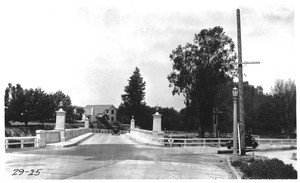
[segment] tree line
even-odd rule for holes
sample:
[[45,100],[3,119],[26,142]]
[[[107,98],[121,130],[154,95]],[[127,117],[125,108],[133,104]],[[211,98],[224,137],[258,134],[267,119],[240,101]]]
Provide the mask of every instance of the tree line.
[[[245,114],[246,132],[254,134],[267,134],[290,133],[295,133],[296,125],[296,88],[295,81],[291,80],[287,80],[277,79],[274,84],[270,93],[264,93],[261,86],[256,87],[244,81],[244,96]],[[130,124],[130,120],[134,117],[137,126],[143,129],[152,130],[153,119],[152,115],[156,112],[156,107],[146,105],[145,101],[131,103],[129,99],[127,99],[122,102],[118,108],[117,120],[123,123]],[[158,111],[162,116],[162,130],[189,131],[197,131],[199,124],[194,119],[196,114],[192,112],[195,111],[189,106],[187,106],[179,111],[178,111],[172,107],[161,107]],[[233,102],[232,91],[233,87],[239,85],[232,81],[218,87],[218,92],[215,99],[218,103],[215,107],[222,112],[218,117],[219,124],[218,129],[220,133],[232,133],[233,113]],[[205,125],[205,132],[212,132],[213,116],[213,111],[211,110],[208,115],[207,121]],[[134,90],[141,90],[131,86],[132,87],[125,87],[127,93],[135,93]],[[135,75],[139,74],[139,80],[142,80],[138,67],[134,74]],[[129,84],[134,82],[131,77]],[[145,90],[145,85],[143,85],[142,89]],[[143,100],[145,96],[145,93],[143,93]],[[131,108],[128,106],[134,106]]]
[[47,93],[40,88],[32,89],[23,89],[20,84],[13,85],[9,83],[5,90],[5,124],[6,126],[10,124],[9,122],[24,122],[26,126],[31,121],[36,121],[41,123],[48,122],[54,122],[56,117],[56,112],[60,107],[59,105],[62,101],[62,108],[66,113],[66,122],[73,122],[82,118],[82,114],[84,113],[84,109],[81,107],[72,105],[70,97],[62,92],[63,91],[58,91],[54,93]]
[[[173,108],[161,108],[162,118],[162,128],[170,130],[179,130],[198,131],[199,136],[203,137],[205,132],[212,131],[213,108],[216,108],[224,113],[219,115],[219,132],[232,132],[232,111],[233,109],[232,88],[239,85],[233,81],[237,74],[235,46],[231,38],[226,35],[222,27],[217,26],[213,28],[201,30],[194,38],[193,43],[188,43],[184,46],[180,45],[170,53],[170,60],[172,64],[173,71],[167,77],[172,88],[173,86],[173,94],[183,95],[186,107],[178,112]],[[255,87],[244,81],[245,118],[246,130],[250,133],[267,133],[294,132],[296,125],[296,89],[295,82],[291,80],[286,81],[282,80],[277,80],[271,94],[264,94],[261,86]],[[125,94],[121,96],[123,101],[119,106],[117,120],[129,123],[133,115],[137,125],[144,129],[152,129],[152,116],[156,109],[145,104],[145,88],[146,84],[141,76],[139,68],[136,68],[125,87]]]

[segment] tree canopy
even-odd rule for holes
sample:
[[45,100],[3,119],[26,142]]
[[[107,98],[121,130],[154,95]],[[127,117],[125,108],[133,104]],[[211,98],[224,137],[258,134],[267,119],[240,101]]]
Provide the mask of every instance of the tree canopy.
[[127,118],[131,119],[131,115],[135,117],[136,123],[138,125],[140,125],[142,116],[143,114],[144,108],[146,104],[144,100],[145,100],[145,86],[146,84],[144,80],[143,82],[143,78],[140,73],[140,68],[136,67],[132,75],[129,79],[128,81],[128,85],[126,85],[124,90],[125,92],[126,93],[121,96],[123,101],[125,110],[127,114]]
[[183,47],[180,45],[170,54],[170,58],[173,64],[173,72],[167,77],[170,83],[170,87],[173,87],[173,94],[182,94],[185,98],[185,104],[192,115],[191,117],[193,121],[198,121],[198,130],[200,135],[203,136],[205,131],[206,123],[210,122],[212,113],[212,109],[216,104],[216,96],[218,92],[218,86],[222,84],[230,82],[236,68],[231,64],[236,58],[236,54],[234,50],[234,44],[231,38],[226,35],[222,27],[217,26],[211,29],[204,29],[199,32],[201,33],[196,34],[193,43],[194,44],[188,43]]
[[84,109],[78,106],[72,106],[70,97],[61,91],[56,91],[58,92],[48,94],[40,88],[32,89],[23,89],[20,84],[16,84],[14,87],[10,82],[5,90],[5,94],[4,98],[5,102],[5,124],[9,125],[9,121],[16,122],[14,121],[23,122],[27,125],[29,121],[38,121],[42,123],[56,120],[55,119],[55,113],[59,108],[59,104],[62,100],[63,105],[62,107],[66,112],[66,122],[72,122],[81,119]]
[[275,104],[277,105],[279,114],[280,125],[281,125],[283,130],[285,131],[292,132],[295,128],[296,130],[296,86],[295,81],[289,80],[285,81],[281,79],[279,79],[275,81],[275,85],[273,89],[272,88],[273,95],[275,99]]

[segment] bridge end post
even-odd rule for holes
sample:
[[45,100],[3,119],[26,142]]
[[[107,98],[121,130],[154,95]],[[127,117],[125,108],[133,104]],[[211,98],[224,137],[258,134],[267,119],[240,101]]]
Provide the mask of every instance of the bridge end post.
[[37,147],[45,147],[46,145],[46,132],[43,130],[36,130],[37,143]]

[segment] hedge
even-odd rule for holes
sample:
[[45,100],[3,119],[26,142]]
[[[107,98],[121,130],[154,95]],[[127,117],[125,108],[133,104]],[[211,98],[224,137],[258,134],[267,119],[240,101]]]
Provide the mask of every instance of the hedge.
[[234,160],[231,164],[235,167],[239,168],[242,173],[244,174],[242,178],[255,179],[297,179],[297,172],[291,164],[287,165],[282,161],[276,158],[272,159],[264,159],[266,160],[250,158],[252,159],[239,160],[235,161]]

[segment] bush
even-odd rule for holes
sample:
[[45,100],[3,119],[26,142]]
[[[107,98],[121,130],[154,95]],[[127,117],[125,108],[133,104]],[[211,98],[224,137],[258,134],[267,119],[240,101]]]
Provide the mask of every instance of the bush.
[[264,160],[260,159],[257,160],[253,158],[249,159],[245,160],[247,161],[236,161],[232,162],[232,166],[237,167],[244,173],[244,177],[242,178],[259,179],[297,179],[297,172],[292,165],[285,165],[283,161],[276,159],[278,158]]
[[233,165],[231,166],[238,167],[243,166],[241,165],[245,163],[241,161],[235,161],[231,163]]

